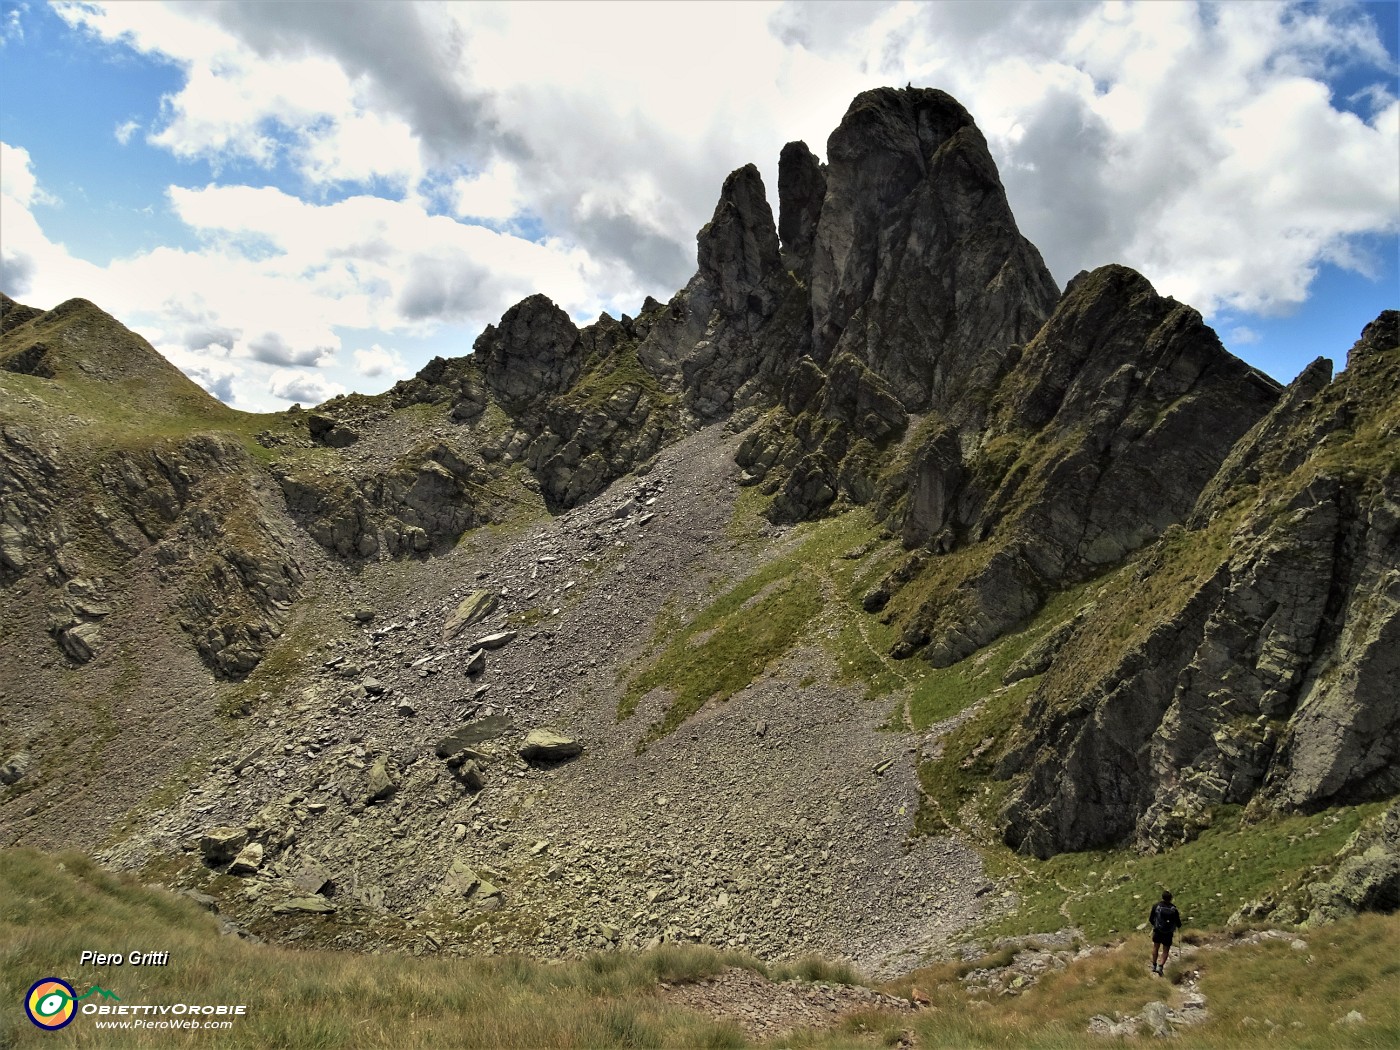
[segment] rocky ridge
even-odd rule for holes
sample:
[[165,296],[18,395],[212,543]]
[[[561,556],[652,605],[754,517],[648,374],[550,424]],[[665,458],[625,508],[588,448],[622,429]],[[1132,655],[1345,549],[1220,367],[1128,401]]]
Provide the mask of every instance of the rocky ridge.
[[[1320,361],[1300,375],[1276,407],[1239,442],[1184,526],[1174,527],[1134,573],[1144,588],[1119,590],[1067,633],[1031,703],[1023,731],[999,764],[1002,777],[1030,767],[1005,811],[1007,841],[1037,854],[1087,847],[1131,835],[1145,848],[1163,848],[1207,826],[1214,806],[1246,803],[1292,811],[1392,795],[1400,786],[1395,762],[1400,730],[1387,699],[1400,679],[1394,638],[1400,541],[1397,531],[1396,392],[1400,387],[1400,314],[1389,310],[1365,330],[1340,378],[1328,384],[1329,365]],[[1127,644],[1110,640],[1125,620],[1137,626]]]

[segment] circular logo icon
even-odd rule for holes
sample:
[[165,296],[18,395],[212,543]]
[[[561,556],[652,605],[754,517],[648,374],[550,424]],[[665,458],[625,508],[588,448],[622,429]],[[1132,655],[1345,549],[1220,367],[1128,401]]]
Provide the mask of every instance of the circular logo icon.
[[51,977],[33,983],[26,996],[25,1005],[27,1016],[36,1026],[48,1030],[56,1030],[64,1027],[72,1021],[76,1013],[75,1002],[76,994],[72,986],[60,979]]

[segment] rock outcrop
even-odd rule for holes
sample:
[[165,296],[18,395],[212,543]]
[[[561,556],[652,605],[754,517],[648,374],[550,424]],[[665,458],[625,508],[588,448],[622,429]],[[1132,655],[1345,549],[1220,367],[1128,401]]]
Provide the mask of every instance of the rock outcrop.
[[1156,294],[1144,277],[1117,266],[1081,275],[996,389],[974,451],[963,457],[950,429],[938,430],[913,459],[911,491],[900,522],[906,542],[936,542],[943,551],[969,547],[979,562],[951,591],[941,590],[922,602],[904,622],[905,652],[920,648],[937,665],[955,663],[1035,613],[1047,595],[1100,572],[1187,517],[1200,493],[1243,432],[1269,410],[1278,395],[1278,385],[1227,353],[1196,311]]
[[1400,314],[1389,310],[1367,328],[1341,377],[1327,385],[1325,364],[1311,366],[1239,444],[1184,526],[1173,528],[1144,555],[1131,579],[1112,589],[1063,646],[1035,694],[1021,737],[1000,764],[1003,776],[1026,770],[1004,810],[1005,837],[1014,847],[1043,856],[1129,837],[1148,850],[1181,842],[1209,824],[1214,806],[1250,803],[1289,811],[1388,796],[1400,789],[1400,718],[1391,701],[1400,676],[1400,476],[1393,450],[1400,383]]

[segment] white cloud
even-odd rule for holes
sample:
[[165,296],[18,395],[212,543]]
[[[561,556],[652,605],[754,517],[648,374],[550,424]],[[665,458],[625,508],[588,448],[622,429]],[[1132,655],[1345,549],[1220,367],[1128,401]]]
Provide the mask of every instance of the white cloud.
[[246,342],[247,353],[254,359],[265,363],[284,366],[316,366],[334,357],[335,347],[328,345],[310,345],[294,346],[278,332],[268,331]]
[[30,154],[23,148],[0,142],[0,193],[22,207],[26,207],[40,200],[42,192],[32,169]]
[[1236,326],[1228,331],[1225,335],[1225,341],[1231,345],[1250,345],[1260,342],[1261,335],[1258,331],[1247,326]]
[[[425,338],[449,320],[478,330],[526,295],[542,290],[580,320],[590,320],[604,309],[634,311],[644,297],[621,268],[600,266],[579,250],[551,239],[540,243],[426,212],[422,203],[359,195],[329,204],[313,204],[276,189],[239,186],[171,187],[168,195],[173,214],[200,238],[195,249],[160,248],[117,258],[103,268],[86,263],[47,238],[27,205],[41,193],[25,152],[6,145],[4,262],[0,287],[42,309],[74,296],[88,297],[114,312],[206,387],[244,408],[265,410],[283,407],[266,396],[290,388],[288,375],[324,375],[318,390],[338,391],[378,376],[398,377],[414,369],[379,345],[351,365],[343,354],[342,328]],[[598,290],[620,291],[621,298],[603,298]],[[240,374],[229,386],[230,369]]]
[[491,168],[476,175],[455,180],[452,187],[454,210],[457,215],[488,220],[507,220],[519,214],[527,203],[519,183],[518,170],[509,162],[498,161]]
[[3,219],[3,234],[0,238],[0,289],[13,296],[22,296],[36,292],[44,293],[51,287],[93,279],[98,272],[97,268],[69,257],[61,245],[52,244],[44,234],[30,208],[36,204],[58,204],[57,200],[44,191],[32,168],[30,153],[23,148],[0,141],[0,215]]
[[22,17],[28,10],[28,5],[24,3],[17,3],[8,8],[0,25],[0,47],[11,41],[19,43],[24,40],[24,31]]
[[[1062,282],[1079,270],[1115,260],[1139,268],[1163,290],[1209,313],[1225,308],[1268,314],[1302,303],[1319,264],[1325,260],[1367,273],[1367,261],[1351,248],[1354,235],[1400,229],[1400,118],[1391,104],[1366,121],[1335,107],[1323,79],[1346,67],[1373,68],[1381,98],[1395,69],[1373,27],[1346,4],[1313,8],[1280,4],[1004,4],[897,5],[887,13],[881,34],[817,33],[824,55],[878,69],[893,83],[908,79],[943,86],[966,104],[988,136],[1019,222]],[[851,9],[822,6],[787,13],[797,19],[849,16]]]
[[408,369],[400,354],[393,350],[387,349],[376,343],[368,349],[357,349],[352,353],[356,369],[364,376],[372,378],[387,375],[396,378],[406,378]]
[[[963,100],[988,136],[1018,219],[1063,283],[1079,269],[1119,260],[1143,270],[1161,289],[1202,309],[1268,313],[1300,303],[1323,260],[1366,271],[1356,235],[1396,229],[1400,170],[1400,106],[1394,98],[1394,68],[1375,32],[1352,5],[1016,3],[734,4],[611,5],[58,4],[69,24],[179,67],[183,80],[142,127],[144,142],[180,158],[261,163],[284,188],[213,184],[169,188],[171,210],[199,238],[195,248],[138,252],[94,268],[47,239],[30,210],[40,191],[26,153],[5,154],[4,280],[42,306],[77,293],[103,303],[207,378],[257,406],[304,374],[335,384],[394,374],[380,359],[342,354],[341,328],[390,345],[453,325],[480,328],[525,294],[543,290],[578,319],[635,308],[646,293],[665,298],[694,272],[694,232],[709,217],[725,173],[754,160],[774,197],[780,145],[802,137],[819,153],[854,93],[882,83],[939,85]],[[1341,110],[1324,82],[1344,68],[1371,74],[1364,118]],[[115,131],[130,141],[138,129],[132,120]]]
[[344,387],[318,374],[294,369],[277,369],[268,379],[267,390],[274,396],[285,401],[313,405],[319,404],[330,398],[346,392]]
[[128,120],[116,126],[114,130],[114,136],[119,143],[124,146],[128,144],[133,136],[140,128],[140,123],[135,120]]

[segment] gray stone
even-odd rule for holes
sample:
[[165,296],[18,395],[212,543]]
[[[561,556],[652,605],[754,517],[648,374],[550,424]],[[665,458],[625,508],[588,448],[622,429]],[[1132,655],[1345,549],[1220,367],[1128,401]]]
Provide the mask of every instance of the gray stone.
[[465,859],[458,857],[453,860],[443,881],[441,891],[449,896],[468,897],[482,884],[480,878]]
[[447,759],[475,745],[497,738],[514,730],[513,720],[507,715],[491,715],[466,724],[440,740],[435,747],[435,754],[440,758]]
[[486,786],[482,768],[476,760],[467,760],[457,767],[455,774],[460,783],[470,791],[480,791]]
[[498,606],[499,600],[495,593],[483,590],[476,590],[463,599],[447,620],[443,628],[442,637],[444,641],[452,640],[468,627],[473,626],[492,614]]
[[520,756],[527,761],[535,763],[562,761],[576,756],[583,751],[583,745],[575,740],[549,729],[534,729],[529,732],[519,749]]
[[304,864],[292,880],[292,885],[304,895],[312,895],[321,894],[329,896],[333,894],[335,889],[334,881],[331,875],[318,864]]
[[0,784],[11,785],[20,781],[32,770],[32,761],[28,751],[19,751],[11,756],[0,768]]
[[264,856],[264,847],[259,843],[253,842],[248,844],[241,849],[227,870],[228,875],[239,876],[248,876],[257,874],[262,865]]
[[1144,1005],[1142,1013],[1143,1022],[1148,1026],[1155,1037],[1166,1037],[1172,1034],[1172,1029],[1169,1018],[1169,1007],[1165,1002],[1153,1001]]
[[371,802],[381,801],[389,798],[398,790],[399,784],[397,775],[386,757],[380,757],[373,764],[368,775],[368,793],[366,801]]
[[200,839],[200,851],[207,863],[217,866],[233,860],[248,842],[248,832],[246,827],[216,827],[205,832]]
[[495,650],[503,647],[517,638],[517,632],[507,630],[485,636],[472,643],[469,648],[476,650]]

